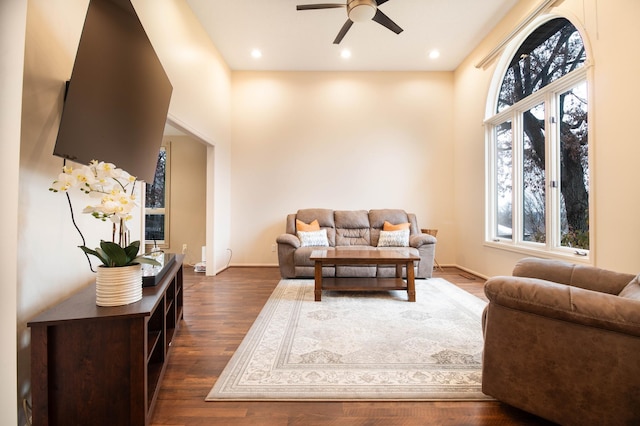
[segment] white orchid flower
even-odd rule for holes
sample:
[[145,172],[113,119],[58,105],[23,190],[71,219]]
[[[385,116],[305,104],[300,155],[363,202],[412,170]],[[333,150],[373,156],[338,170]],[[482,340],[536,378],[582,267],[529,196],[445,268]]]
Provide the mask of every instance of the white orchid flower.
[[76,180],[74,176],[70,174],[64,172],[59,174],[58,179],[51,184],[50,190],[54,192],[65,192],[72,188],[76,185]]
[[91,166],[94,171],[96,178],[100,179],[107,178],[114,178],[115,176],[114,174],[116,169],[115,165],[111,163],[101,162],[93,164]]
[[133,218],[132,212],[138,205],[136,197],[133,193],[135,187],[136,177],[110,163],[93,160],[86,166],[75,168],[68,166],[63,167],[63,171],[53,183],[49,189],[53,192],[65,192],[74,187],[79,189],[95,201],[84,208],[83,212],[103,221],[109,220],[114,223],[114,236],[116,228],[119,224],[120,230],[117,234],[119,238],[119,244],[126,243],[128,229],[125,222]]

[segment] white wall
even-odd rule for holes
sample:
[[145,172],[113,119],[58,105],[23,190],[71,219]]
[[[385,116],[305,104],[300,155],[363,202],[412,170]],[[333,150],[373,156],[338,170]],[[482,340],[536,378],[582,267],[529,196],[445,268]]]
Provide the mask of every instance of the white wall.
[[184,263],[192,265],[201,261],[201,249],[206,243],[206,166],[207,160],[206,145],[187,136],[165,136],[163,140],[170,143],[170,197],[169,216],[170,220],[169,233],[169,248],[164,250],[173,253],[181,253],[183,244],[187,244]]
[[277,236],[284,231],[286,214],[305,208],[318,207],[336,209],[400,208],[417,214],[419,227],[439,229],[437,255],[440,263],[454,262],[455,252],[454,239],[456,224],[452,221],[453,186],[452,105],[453,73],[380,72],[376,73],[346,72],[233,72],[232,234],[233,264],[276,265],[277,257],[272,248]]
[[16,389],[17,369],[17,346],[14,322],[16,317],[17,254],[15,249],[18,239],[18,198],[19,194],[18,183],[20,136],[20,116],[22,101],[22,77],[27,6],[22,0],[5,0],[0,3],[0,91],[0,143],[2,147],[0,158],[0,179],[3,183],[3,206],[0,210],[0,233],[2,240],[0,247],[0,268],[3,272],[2,298],[0,304],[0,339],[3,343],[0,348],[0,358],[2,362],[0,368],[0,424],[13,425],[18,423]]
[[[580,0],[565,0],[550,11],[569,18],[582,33],[586,43],[591,47],[589,60],[593,64],[589,118],[591,123],[590,150],[592,221],[589,225],[593,231],[591,243],[593,263],[597,266],[636,274],[640,268],[640,246],[636,241],[640,228],[637,213],[640,208],[640,179],[636,178],[637,160],[640,156],[640,145],[637,141],[637,114],[636,101],[640,96],[637,79],[640,74],[640,58],[629,50],[629,45],[640,38],[640,29],[636,23],[640,14],[640,3],[634,0],[623,0],[616,2],[584,2]],[[533,6],[530,2],[522,1],[480,45],[455,72],[455,154],[457,237],[456,263],[484,275],[510,274],[514,263],[525,255],[483,246],[484,214],[484,130],[482,126],[489,85],[498,61],[494,61],[485,69],[476,69],[475,65],[508,33],[523,19]]]
[[[7,238],[18,237],[17,253],[14,245],[3,245],[3,258],[11,262],[5,267],[10,275],[14,272],[16,296],[4,299],[13,301],[18,333],[18,400],[29,395],[29,332],[25,324],[38,313],[61,300],[93,280],[83,254],[76,246],[82,243],[72,225],[64,196],[47,191],[62,165],[62,160],[52,155],[62,106],[64,83],[70,76],[89,0],[29,0],[26,17],[26,37],[24,11],[12,2],[10,6],[3,2],[1,19],[2,27],[2,43],[9,40],[11,49],[7,50],[7,60],[21,67],[8,69],[12,85],[5,91],[4,70],[2,74],[2,107],[3,163],[12,160],[2,172],[9,171],[6,182],[17,181],[15,193],[8,191],[9,205],[18,205],[19,221],[11,217],[12,211],[7,209],[7,221],[2,220],[4,238],[4,225],[8,224]],[[217,51],[202,29],[184,0],[134,0],[133,3],[174,87],[170,111],[173,118],[201,138],[216,145],[215,180],[209,186],[217,189],[213,201],[218,209],[216,224],[211,219],[211,227],[223,229],[216,233],[222,247],[228,247],[230,150],[230,73]],[[75,217],[90,246],[103,238],[111,238],[108,227],[87,215],[78,212]],[[20,91],[20,79],[14,74],[22,75],[21,42],[24,47],[24,86],[22,92],[22,116],[20,120],[20,103],[13,94]],[[14,378],[5,389],[9,395],[16,395],[16,382]],[[84,202],[78,197],[74,197],[74,206],[81,211]],[[15,398],[2,398],[2,404],[8,401],[15,407]],[[4,247],[16,254],[4,257]],[[1,413],[15,414],[17,410],[13,407]],[[221,264],[226,262],[226,254],[223,248]],[[13,337],[16,329],[11,322],[10,333]],[[5,50],[3,45],[3,71],[5,64]],[[5,125],[5,117],[13,121]],[[194,74],[195,69],[204,70]]]
[[[640,97],[640,87],[637,80],[640,75],[640,58],[629,45],[640,39],[640,27],[637,22],[640,15],[640,2],[633,0],[621,0],[614,2],[586,2],[589,6],[584,12],[589,39],[593,47],[594,58],[593,113],[593,153],[595,208],[595,245],[597,249],[596,264],[613,269],[635,273],[640,271],[640,246],[637,242],[640,231],[638,216],[640,209],[640,180],[637,175],[640,146],[638,139],[638,114],[637,101]],[[561,5],[578,16],[582,16],[582,2],[575,0]]]
[[[66,1],[64,6],[48,1],[29,1],[28,6],[24,64],[19,171],[19,210],[17,256],[17,301],[18,365],[18,399],[29,398],[30,348],[30,335],[25,323],[39,312],[70,294],[91,280],[91,273],[84,256],[77,247],[82,241],[72,225],[65,197],[61,194],[52,194],[48,189],[61,170],[62,160],[52,155],[61,111],[65,80],[69,79],[87,5],[87,0]],[[109,229],[96,227],[98,221],[80,213],[86,202],[74,197],[78,223],[91,247],[102,238],[109,238]]]
[[174,125],[209,144],[207,172],[207,213],[206,236],[208,274],[212,275],[226,265],[228,256],[226,250],[230,244],[230,211],[231,197],[230,193],[231,117],[231,72],[195,16],[184,0],[132,0],[134,5],[154,47],[174,87],[169,114]]

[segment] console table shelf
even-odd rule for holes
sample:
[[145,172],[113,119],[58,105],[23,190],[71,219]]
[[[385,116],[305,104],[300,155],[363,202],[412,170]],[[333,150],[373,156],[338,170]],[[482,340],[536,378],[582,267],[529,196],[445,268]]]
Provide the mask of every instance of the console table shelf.
[[108,425],[149,425],[169,352],[171,341],[183,315],[183,255],[178,255],[156,286],[144,287],[142,300],[128,305],[116,307],[100,307],[95,304],[95,284],[91,285],[39,315],[27,324],[31,329],[31,368],[33,425],[68,425],[71,418],[75,424]]

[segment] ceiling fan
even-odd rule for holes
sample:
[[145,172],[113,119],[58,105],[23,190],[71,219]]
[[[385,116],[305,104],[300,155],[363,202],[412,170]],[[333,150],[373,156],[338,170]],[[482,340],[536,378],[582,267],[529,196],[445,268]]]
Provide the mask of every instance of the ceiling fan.
[[319,9],[342,8],[346,6],[348,18],[335,39],[333,44],[339,44],[352,26],[354,22],[363,22],[368,20],[372,20],[382,25],[397,34],[401,33],[404,30],[394,22],[377,7],[389,0],[347,0],[345,4],[333,3],[327,3],[303,5],[297,5],[296,10],[314,10]]

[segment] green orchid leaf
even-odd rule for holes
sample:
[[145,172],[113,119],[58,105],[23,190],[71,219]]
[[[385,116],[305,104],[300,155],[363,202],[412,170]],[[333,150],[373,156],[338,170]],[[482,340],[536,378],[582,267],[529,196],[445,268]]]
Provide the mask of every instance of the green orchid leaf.
[[99,247],[94,250],[102,257],[100,258],[105,259],[103,263],[104,263],[104,265],[108,267],[113,266],[110,261],[109,256]]
[[96,250],[89,249],[88,247],[84,246],[79,246],[84,252],[90,255],[96,256],[103,264],[108,266],[109,262],[104,253],[101,253]]
[[132,260],[132,263],[140,263],[149,264],[155,266],[161,266],[162,264],[154,259],[142,256],[139,256]]
[[157,266],[161,266],[161,263],[152,258],[144,257],[144,255],[137,256],[138,250],[139,252],[140,241],[135,241],[125,248],[123,248],[116,243],[102,240],[99,247],[94,250],[84,246],[79,246],[85,253],[97,257],[105,267],[118,267],[131,265],[137,263],[142,263]]
[[106,241],[102,240],[100,244],[102,250],[110,260],[110,265],[107,266],[113,266],[117,267],[121,266],[125,266],[129,264],[131,259],[129,259],[126,252],[121,246],[116,243]]
[[124,249],[124,250],[129,261],[130,262],[134,260],[137,256],[139,251],[140,241],[134,241]]

